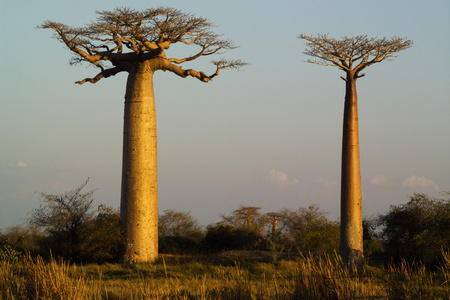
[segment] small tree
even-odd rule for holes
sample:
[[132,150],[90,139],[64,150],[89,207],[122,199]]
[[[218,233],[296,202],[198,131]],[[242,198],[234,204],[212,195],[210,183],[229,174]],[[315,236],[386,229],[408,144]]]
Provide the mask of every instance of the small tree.
[[[56,38],[65,44],[74,54],[71,64],[86,62],[101,71],[94,77],[75,82],[81,84],[88,82],[94,83],[124,71],[129,74],[126,86],[124,119],[121,202],[121,219],[123,223],[126,240],[126,247],[123,254],[123,260],[130,262],[141,262],[154,261],[158,253],[158,231],[156,119],[155,103],[153,89],[153,75],[157,70],[168,71],[183,78],[190,76],[207,83],[217,76],[222,69],[238,69],[245,65],[241,60],[214,60],[215,70],[211,75],[192,69],[183,69],[180,65],[187,62],[191,62],[201,57],[218,54],[222,51],[236,48],[232,42],[211,31],[214,25],[206,19],[187,14],[173,8],[162,7],[138,11],[126,8],[118,8],[112,11],[97,12],[98,17],[96,22],[92,22],[84,27],[72,27],[56,22],[46,21],[40,27],[53,30]],[[178,58],[168,57],[166,52],[175,45],[193,46],[193,54]]]
[[315,58],[306,62],[322,65],[337,67],[346,73],[346,77],[341,77],[346,83],[343,129],[342,150],[341,185],[341,241],[340,252],[348,261],[350,265],[354,265],[360,270],[363,265],[363,239],[362,216],[362,203],[359,146],[358,117],[356,83],[357,79],[366,75],[361,72],[367,67],[393,57],[398,52],[411,47],[412,41],[397,37],[380,39],[376,38],[369,38],[365,35],[358,36],[349,38],[345,37],[339,40],[320,34],[316,37],[302,35],[298,37],[307,41],[308,50],[303,53]]
[[41,192],[40,194],[43,200],[39,208],[32,211],[28,221],[31,226],[35,226],[45,230],[48,238],[48,245],[51,249],[53,254],[60,255],[68,259],[78,259],[79,251],[80,235],[85,222],[91,218],[92,214],[90,211],[93,200],[93,190],[83,193],[82,190],[87,184],[89,180],[88,178],[83,184],[72,190],[59,195],[54,195]]

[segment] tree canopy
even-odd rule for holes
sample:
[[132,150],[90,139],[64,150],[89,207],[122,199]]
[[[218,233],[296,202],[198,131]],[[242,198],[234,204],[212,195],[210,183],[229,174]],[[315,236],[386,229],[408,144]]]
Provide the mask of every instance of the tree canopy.
[[361,35],[353,37],[344,37],[339,40],[328,36],[328,34],[320,34],[316,37],[309,36],[301,34],[299,38],[306,40],[309,49],[303,53],[314,58],[307,60],[307,62],[325,66],[335,66],[346,72],[354,72],[357,79],[366,75],[360,72],[371,65],[393,57],[398,52],[406,49],[412,46],[413,41],[398,37],[387,38],[385,37],[380,39],[375,37],[370,38],[366,35]]
[[[191,69],[184,69],[180,67],[182,63],[195,60],[200,57],[218,54],[222,51],[236,48],[232,41],[224,39],[218,34],[210,30],[215,26],[206,19],[182,12],[173,8],[160,7],[138,11],[127,8],[117,8],[112,11],[97,11],[98,19],[83,27],[70,27],[62,23],[46,21],[39,28],[55,30],[54,37],[65,44],[75,54],[70,63],[75,64],[87,62],[101,70],[94,78],[86,78],[75,83],[82,84],[88,82],[95,83],[100,80],[124,71],[129,71],[135,61],[155,60],[154,71],[159,70],[170,71],[182,77],[192,76],[204,82],[208,82],[216,76],[221,69],[230,68],[237,69],[247,64],[239,60],[231,60],[221,59],[212,61],[216,68],[215,72],[210,75]],[[165,51],[174,44],[195,45],[197,49],[194,53],[184,57],[175,58],[167,58]]]

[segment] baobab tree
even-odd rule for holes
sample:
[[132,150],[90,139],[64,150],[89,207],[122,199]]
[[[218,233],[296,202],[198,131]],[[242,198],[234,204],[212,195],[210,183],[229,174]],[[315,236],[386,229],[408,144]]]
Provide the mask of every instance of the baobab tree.
[[341,171],[341,240],[340,251],[344,258],[348,260],[349,266],[356,266],[359,270],[363,265],[363,240],[362,217],[362,205],[359,146],[358,117],[356,83],[357,79],[366,75],[362,71],[367,67],[393,57],[396,53],[412,46],[412,41],[397,37],[390,38],[370,38],[365,35],[353,37],[344,37],[340,40],[320,34],[316,37],[300,35],[299,38],[306,40],[308,49],[303,53],[314,58],[307,61],[307,62],[325,66],[334,66],[345,72],[346,76],[341,78],[346,82],[344,111]]
[[[54,37],[65,44],[74,54],[70,64],[87,63],[99,69],[99,73],[91,78],[86,78],[75,83],[82,84],[86,82],[94,83],[124,71],[128,73],[125,96],[123,143],[121,206],[120,213],[124,228],[126,242],[123,257],[126,262],[150,262],[156,259],[158,252],[157,245],[158,227],[157,179],[156,116],[153,86],[153,76],[156,70],[169,71],[183,78],[190,76],[204,82],[209,82],[223,69],[238,69],[246,64],[242,61],[221,59],[212,62],[216,70],[210,75],[191,69],[183,69],[180,64],[193,61],[204,56],[209,56],[228,50],[236,48],[232,41],[223,39],[211,30],[214,25],[206,19],[171,8],[160,7],[138,11],[127,8],[118,8],[112,11],[97,12],[97,20],[83,27],[72,27],[56,22],[46,21],[39,27],[54,30]],[[175,44],[189,46],[194,49],[191,54],[180,58],[168,58],[167,53],[169,48]]]
[[272,232],[272,241],[274,242],[278,240],[278,225],[279,217],[280,219],[283,215],[280,213],[274,212],[270,212],[266,215],[270,218],[271,222],[272,228],[271,234]]
[[246,230],[259,232],[260,233],[266,223],[266,216],[260,214],[261,207],[256,207],[239,205],[239,209],[235,210],[231,214],[227,216],[222,214],[221,217],[225,223],[235,227],[245,228]]

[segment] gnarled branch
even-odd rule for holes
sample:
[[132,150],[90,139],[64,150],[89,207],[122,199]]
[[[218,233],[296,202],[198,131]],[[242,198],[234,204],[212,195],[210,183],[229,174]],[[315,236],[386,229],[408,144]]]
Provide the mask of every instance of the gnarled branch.
[[218,75],[221,69],[229,69],[229,68],[238,70],[243,67],[250,64],[240,61],[242,60],[238,60],[228,61],[223,59],[218,61],[213,61],[213,63],[216,67],[216,71],[212,74],[208,76],[203,71],[197,71],[193,69],[189,69],[185,70],[179,66],[171,63],[165,65],[164,69],[172,72],[179,76],[184,78],[190,76],[198,79],[203,82],[207,82],[211,81],[214,77]]
[[[126,70],[115,66],[150,60],[165,59],[168,64],[181,64],[185,62],[192,61],[202,56],[208,56],[220,53],[221,50],[228,50],[236,48],[231,40],[221,40],[221,36],[209,30],[215,26],[204,18],[195,17],[191,14],[183,13],[177,9],[161,7],[142,11],[137,11],[126,8],[118,8],[111,12],[105,11],[97,12],[98,16],[97,20],[82,28],[70,27],[64,24],[48,21],[43,23],[40,28],[52,29],[55,33],[55,37],[66,45],[74,54],[70,64],[87,62],[101,69],[101,72],[92,78],[86,78],[76,83],[81,84],[88,82],[95,83],[101,79],[114,75],[118,72]],[[219,70],[227,68],[237,68],[244,65],[241,61],[226,62],[220,61],[216,64],[216,72],[210,76],[192,69],[185,70],[171,66],[170,69],[179,76],[192,76],[206,82],[217,76]],[[172,45],[177,43],[196,46],[200,49],[193,55],[182,58],[167,58],[165,52]]]
[[104,70],[103,70],[93,78],[86,78],[80,81],[76,81],[75,83],[80,85],[86,83],[84,82],[89,82],[94,84],[103,78],[107,78],[111,76],[113,76],[120,72],[129,70],[126,67],[122,66],[119,66],[112,68]]

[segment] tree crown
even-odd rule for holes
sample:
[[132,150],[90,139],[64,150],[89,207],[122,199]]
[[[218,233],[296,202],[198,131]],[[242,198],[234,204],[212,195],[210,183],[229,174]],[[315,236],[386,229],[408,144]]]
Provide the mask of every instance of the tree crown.
[[89,218],[91,214],[89,211],[94,200],[93,196],[94,190],[83,193],[81,191],[88,184],[89,178],[84,183],[75,189],[66,192],[60,195],[54,195],[41,192],[40,194],[43,199],[43,202],[38,209],[33,210],[28,221],[30,225],[45,228],[49,231],[54,232],[66,231],[69,232],[77,231],[85,220]]
[[412,46],[413,42],[400,37],[385,38],[370,38],[365,35],[361,35],[353,37],[344,37],[339,40],[334,38],[328,37],[328,34],[320,34],[316,37],[309,36],[301,34],[299,38],[306,40],[308,48],[303,54],[316,58],[307,60],[307,62],[325,66],[335,66],[348,73],[354,73],[356,79],[365,75],[359,72],[371,65],[396,56],[395,53],[406,49]]
[[[216,72],[208,76],[202,72],[181,69],[178,65],[205,56],[219,54],[221,50],[228,50],[237,48],[232,41],[221,39],[221,36],[211,31],[214,26],[209,20],[171,8],[160,7],[138,11],[127,8],[117,8],[112,11],[97,11],[97,21],[89,24],[84,27],[70,27],[61,23],[46,21],[39,28],[55,30],[54,37],[64,43],[74,54],[70,64],[75,64],[87,62],[99,68],[101,72],[93,78],[87,78],[76,83],[82,84],[87,81],[94,83],[103,78],[109,77],[123,71],[130,71],[133,63],[152,59],[159,60],[159,64],[155,64],[155,69],[169,70],[182,77],[193,76],[206,83],[217,75],[220,69],[231,68],[237,69],[247,64],[239,60],[228,60],[222,59],[212,62],[216,67]],[[171,45],[176,43],[197,46],[197,53],[181,58],[167,58],[165,52]]]

